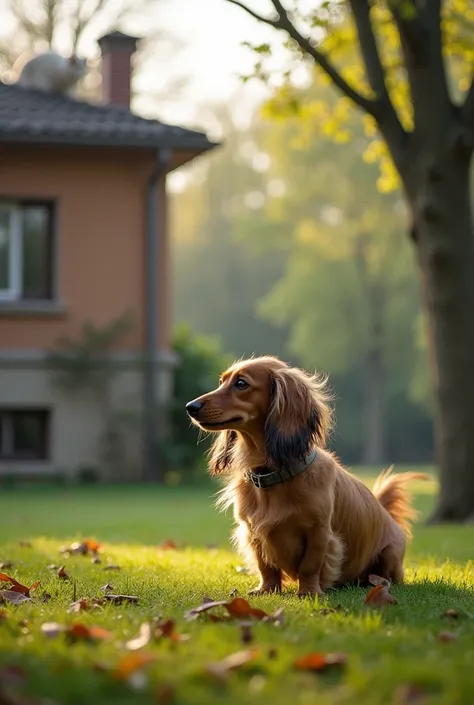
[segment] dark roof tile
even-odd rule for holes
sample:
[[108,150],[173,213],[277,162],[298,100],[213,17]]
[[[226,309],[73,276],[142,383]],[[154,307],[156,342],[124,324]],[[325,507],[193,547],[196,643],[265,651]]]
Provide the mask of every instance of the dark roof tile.
[[135,147],[188,149],[200,152],[205,151],[215,146],[203,133],[141,117],[122,106],[93,104],[64,95],[25,88],[18,85],[8,85],[0,82],[0,142],[25,142],[36,143],[123,147]]

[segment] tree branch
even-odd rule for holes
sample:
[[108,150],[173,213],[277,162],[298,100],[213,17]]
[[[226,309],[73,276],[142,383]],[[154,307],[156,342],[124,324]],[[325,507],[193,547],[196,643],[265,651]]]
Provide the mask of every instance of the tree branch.
[[382,65],[375,37],[370,18],[370,9],[368,0],[350,0],[350,3],[356,26],[362,55],[368,80],[374,92],[379,99],[388,98],[388,93],[385,80],[385,72]]
[[243,3],[238,0],[225,0],[228,2],[239,7],[253,17],[259,21],[274,27],[277,28],[279,27],[277,20],[273,20],[270,18],[265,17],[257,13]]
[[278,14],[278,19],[267,18],[259,15],[246,5],[238,0],[225,0],[240,7],[249,14],[260,21],[272,26],[277,29],[285,31],[298,45],[303,52],[311,57],[314,61],[331,79],[335,85],[345,96],[350,98],[355,104],[376,118],[379,105],[378,101],[367,98],[362,95],[357,91],[346,81],[324,53],[317,49],[309,38],[301,34],[292,22],[286,9],[279,0],[271,0]]

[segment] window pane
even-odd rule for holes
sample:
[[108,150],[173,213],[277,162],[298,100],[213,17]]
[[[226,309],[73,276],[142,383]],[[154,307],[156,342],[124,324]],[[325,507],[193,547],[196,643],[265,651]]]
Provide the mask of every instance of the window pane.
[[46,457],[47,441],[47,412],[41,411],[14,411],[9,414],[11,420],[12,436],[12,453],[13,457],[42,459]]
[[10,212],[4,208],[0,208],[0,292],[10,289],[10,274],[9,267],[11,242],[10,241]]
[[22,269],[22,298],[27,299],[46,299],[51,298],[52,289],[51,284],[51,257],[52,253],[51,242],[51,217],[52,213],[50,205],[24,205],[22,209],[23,258]]

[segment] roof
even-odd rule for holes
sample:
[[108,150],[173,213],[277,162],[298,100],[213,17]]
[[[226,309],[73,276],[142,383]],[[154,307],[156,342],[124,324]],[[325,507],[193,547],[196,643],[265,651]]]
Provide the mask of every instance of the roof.
[[72,145],[76,146],[165,148],[187,150],[199,152],[206,151],[217,145],[208,139],[204,133],[141,117],[122,106],[92,104],[63,94],[51,93],[24,87],[16,84],[5,84],[0,81],[0,142]]

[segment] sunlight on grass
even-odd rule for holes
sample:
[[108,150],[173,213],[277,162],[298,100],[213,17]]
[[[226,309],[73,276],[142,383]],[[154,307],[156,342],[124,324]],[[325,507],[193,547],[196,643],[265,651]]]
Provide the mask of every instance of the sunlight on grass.
[[[237,704],[279,704],[368,705],[407,702],[403,689],[417,686],[426,696],[422,703],[466,705],[474,700],[474,592],[473,587],[474,527],[416,527],[415,538],[407,557],[407,583],[390,589],[399,604],[380,611],[363,606],[365,591],[357,588],[329,591],[324,604],[298,600],[292,589],[282,595],[253,599],[252,603],[270,613],[284,606],[285,624],[255,623],[252,628],[253,644],[260,650],[255,659],[221,683],[206,674],[207,665],[244,648],[238,623],[212,623],[204,616],[193,622],[184,621],[184,613],[207,597],[217,600],[245,594],[255,583],[255,577],[236,570],[241,561],[228,548],[229,519],[213,510],[210,489],[113,488],[11,491],[1,494],[2,539],[0,561],[13,561],[14,566],[6,571],[25,584],[42,581],[32,603],[4,607],[7,617],[0,621],[0,684],[3,665],[16,665],[26,669],[21,689],[30,695],[51,697],[63,705],[117,705],[164,702],[205,705],[223,700]],[[146,646],[143,651],[157,658],[146,669],[148,681],[118,682],[112,672],[125,652],[123,642],[137,635],[141,624],[158,616],[176,619],[176,631],[191,638],[179,644],[166,639]],[[63,634],[50,640],[40,632],[43,622],[70,624],[75,621],[104,627],[114,634],[110,642],[69,644]],[[347,653],[348,668],[320,675],[295,671],[294,660],[312,651]],[[66,612],[74,597],[101,597],[104,583],[111,583],[116,593],[138,596],[138,605],[105,605],[75,616]],[[78,538],[95,538],[104,543],[98,565],[82,554],[63,558],[58,549]],[[431,508],[433,483],[416,483],[417,505],[424,515]],[[166,538],[177,542],[179,550],[163,550],[157,546]],[[70,580],[59,580],[56,569],[64,563]],[[453,642],[439,642],[440,631],[455,634]],[[459,614],[458,620],[442,616],[451,608]],[[340,606],[341,611],[327,613],[324,608]],[[19,539],[31,541],[31,547],[18,545]],[[120,570],[105,570],[108,564],[118,565]],[[374,480],[371,472],[366,474],[368,485]],[[48,602],[41,600],[45,592],[51,596]]]

